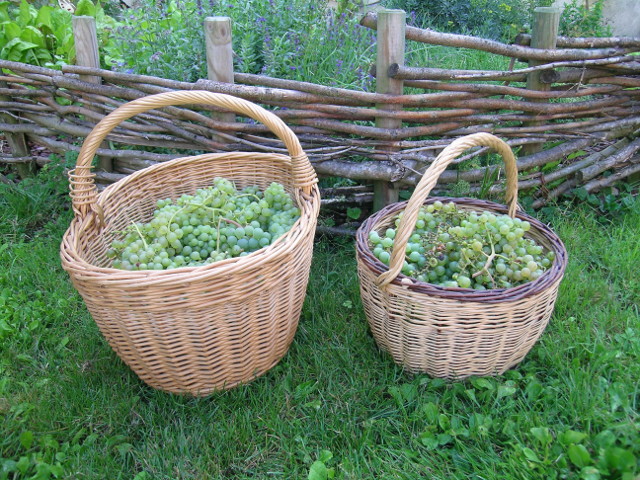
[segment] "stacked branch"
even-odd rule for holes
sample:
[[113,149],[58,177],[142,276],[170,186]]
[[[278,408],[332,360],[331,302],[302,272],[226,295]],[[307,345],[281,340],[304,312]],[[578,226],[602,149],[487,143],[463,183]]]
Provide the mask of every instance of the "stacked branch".
[[[79,145],[99,120],[124,103],[151,94],[174,90],[201,90],[229,94],[261,104],[283,119],[294,131],[319,174],[369,181],[388,181],[414,186],[440,150],[456,137],[475,132],[491,132],[505,139],[514,148],[532,143],[555,142],[559,144],[544,151],[519,158],[518,169],[526,175],[520,188],[539,189],[538,206],[581,184],[595,190],[611,183],[603,174],[612,172],[617,180],[637,171],[635,135],[640,127],[640,64],[631,53],[640,50],[640,39],[558,39],[558,50],[540,50],[526,46],[530,39],[522,36],[515,45],[407,27],[407,39],[460,48],[473,48],[518,59],[537,60],[537,66],[501,71],[449,70],[392,65],[388,74],[400,80],[415,93],[391,95],[324,86],[305,82],[236,73],[233,84],[206,80],[191,83],[78,66],[64,66],[62,71],[0,60],[0,130],[6,135],[23,135],[30,141],[59,154],[79,150]],[[238,117],[233,121],[225,121],[216,107],[197,105],[149,111],[121,123],[109,136],[97,155],[113,158],[114,172],[98,172],[98,180],[106,184],[147,166],[185,155],[184,151],[259,151],[286,153],[283,145],[262,125]],[[445,172],[439,180],[445,185],[467,183],[470,192],[479,191],[482,183],[500,166],[471,167],[475,158],[487,154],[487,149],[476,149],[457,160],[461,168]],[[525,89],[526,75],[539,71],[542,82],[553,85],[547,92]],[[0,163],[32,164],[36,157],[23,154],[0,155]],[[565,164],[567,157],[582,150],[590,151],[605,145],[602,155],[596,150],[581,161]],[[402,128],[383,128],[374,126],[378,117],[402,120]],[[560,164],[552,173],[543,175],[535,172],[552,161]],[[375,29],[376,17],[370,13],[361,23]],[[98,84],[80,80],[88,75],[102,79]],[[402,110],[384,110],[376,107],[401,104]],[[491,190],[497,192],[502,188],[499,184]],[[41,165],[46,159],[36,158]]]

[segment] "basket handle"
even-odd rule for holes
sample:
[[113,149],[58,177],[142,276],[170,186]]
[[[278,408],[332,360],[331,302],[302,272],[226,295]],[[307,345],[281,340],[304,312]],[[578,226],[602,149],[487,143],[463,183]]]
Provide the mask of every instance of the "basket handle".
[[513,219],[517,208],[518,171],[515,157],[509,145],[494,135],[487,133],[476,133],[456,139],[441,152],[423,175],[406,206],[397,231],[390,259],[389,269],[381,274],[377,280],[378,286],[383,287],[392,282],[399,274],[403,266],[406,246],[415,227],[420,209],[441,174],[451,162],[454,159],[467,149],[477,146],[489,146],[502,156],[506,167],[506,187],[505,202],[508,206],[508,213]]
[[175,91],[146,96],[124,104],[105,117],[95,126],[82,145],[75,168],[69,174],[73,209],[77,217],[83,218],[92,210],[102,218],[102,210],[97,204],[97,191],[94,181],[95,174],[90,173],[92,160],[102,142],[111,131],[123,121],[135,115],[149,110],[173,105],[192,104],[206,104],[224,108],[249,117],[262,123],[284,143],[292,160],[293,178],[294,185],[307,195],[311,194],[313,185],[317,182],[317,177],[313,168],[294,133],[279,117],[259,106],[246,100],[228,95],[203,91]]

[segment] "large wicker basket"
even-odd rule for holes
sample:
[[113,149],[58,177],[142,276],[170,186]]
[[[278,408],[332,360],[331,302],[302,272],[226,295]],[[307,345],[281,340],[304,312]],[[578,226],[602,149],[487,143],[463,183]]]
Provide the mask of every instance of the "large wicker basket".
[[[74,218],[62,241],[61,250],[62,263],[110,346],[148,385],[171,392],[204,395],[250,381],[273,367],[287,352],[296,330],[308,280],[315,229],[320,202],[316,175],[293,132],[276,116],[250,102],[230,96],[199,91],[162,93],[132,101],[112,112],[96,126],[83,144],[75,169],[70,175]],[[157,200],[181,195],[212,184],[214,177],[225,177],[239,188],[255,184],[265,189],[272,181],[281,182],[301,210],[301,217],[288,232],[271,245],[247,255],[202,266],[159,271],[125,271],[112,268],[106,252],[114,238],[132,222],[149,222]],[[90,169],[91,162],[101,142],[121,122],[139,113],[155,108],[183,104],[208,104],[240,113],[263,123],[284,142],[289,155],[266,153],[216,153],[180,158],[141,170],[110,186],[98,195]]]
[[[547,226],[527,215],[517,211],[517,167],[512,151],[506,143],[492,135],[480,133],[455,140],[441,153],[425,173],[408,202],[391,204],[366,220],[357,232],[357,260],[363,304],[372,333],[379,347],[390,353],[395,362],[414,372],[423,372],[435,377],[458,378],[474,375],[500,374],[521,361],[543,332],[552,313],[559,285],[566,267],[567,255],[562,242]],[[501,154],[506,164],[507,186],[506,201],[508,209],[496,203],[468,198],[446,198],[455,203],[459,209],[505,213],[530,222],[532,226],[528,235],[556,255],[551,267],[536,280],[513,288],[482,291],[440,287],[408,278],[401,274],[406,245],[415,226],[420,206],[445,198],[426,198],[441,174],[453,159],[468,148],[481,145],[491,147]],[[389,267],[380,262],[373,254],[367,243],[370,231],[383,232],[393,224],[396,217],[403,210],[404,214],[398,228]]]

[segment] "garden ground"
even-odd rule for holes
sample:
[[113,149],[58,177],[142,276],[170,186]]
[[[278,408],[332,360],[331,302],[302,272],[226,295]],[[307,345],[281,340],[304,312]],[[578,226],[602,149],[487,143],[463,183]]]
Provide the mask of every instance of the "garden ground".
[[633,480],[639,472],[640,442],[638,410],[640,367],[640,286],[636,267],[640,262],[640,198],[631,203],[629,213],[610,221],[587,207],[553,210],[548,219],[566,244],[570,259],[553,317],[540,341],[518,367],[501,376],[451,382],[407,373],[378,349],[369,331],[360,301],[352,240],[323,238],[317,242],[306,303],[290,351],[274,369],[250,384],[200,399],[168,394],[148,388],[125,366],[107,345],[60,265],[58,245],[70,218],[63,185],[34,182],[26,188],[5,188],[0,196],[0,404],[0,478],[131,479],[275,478],[496,479],[568,478]]

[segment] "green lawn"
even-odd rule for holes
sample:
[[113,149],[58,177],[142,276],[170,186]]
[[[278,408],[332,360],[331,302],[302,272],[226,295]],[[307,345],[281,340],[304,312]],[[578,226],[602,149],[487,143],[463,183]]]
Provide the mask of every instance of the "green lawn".
[[0,197],[0,479],[45,478],[84,479],[267,479],[271,478],[410,479],[635,479],[640,471],[640,421],[638,414],[640,367],[639,275],[640,255],[640,198],[635,201],[633,212],[609,224],[586,208],[556,214],[552,224],[568,247],[570,261],[551,322],[541,339],[519,367],[500,377],[451,382],[406,373],[378,350],[367,325],[360,302],[352,241],[323,239],[317,243],[306,304],[293,345],[280,364],[253,383],[200,400],[148,389],[110,350],[60,266],[57,248],[71,216],[45,195],[29,200],[31,207],[18,210],[5,189]]

